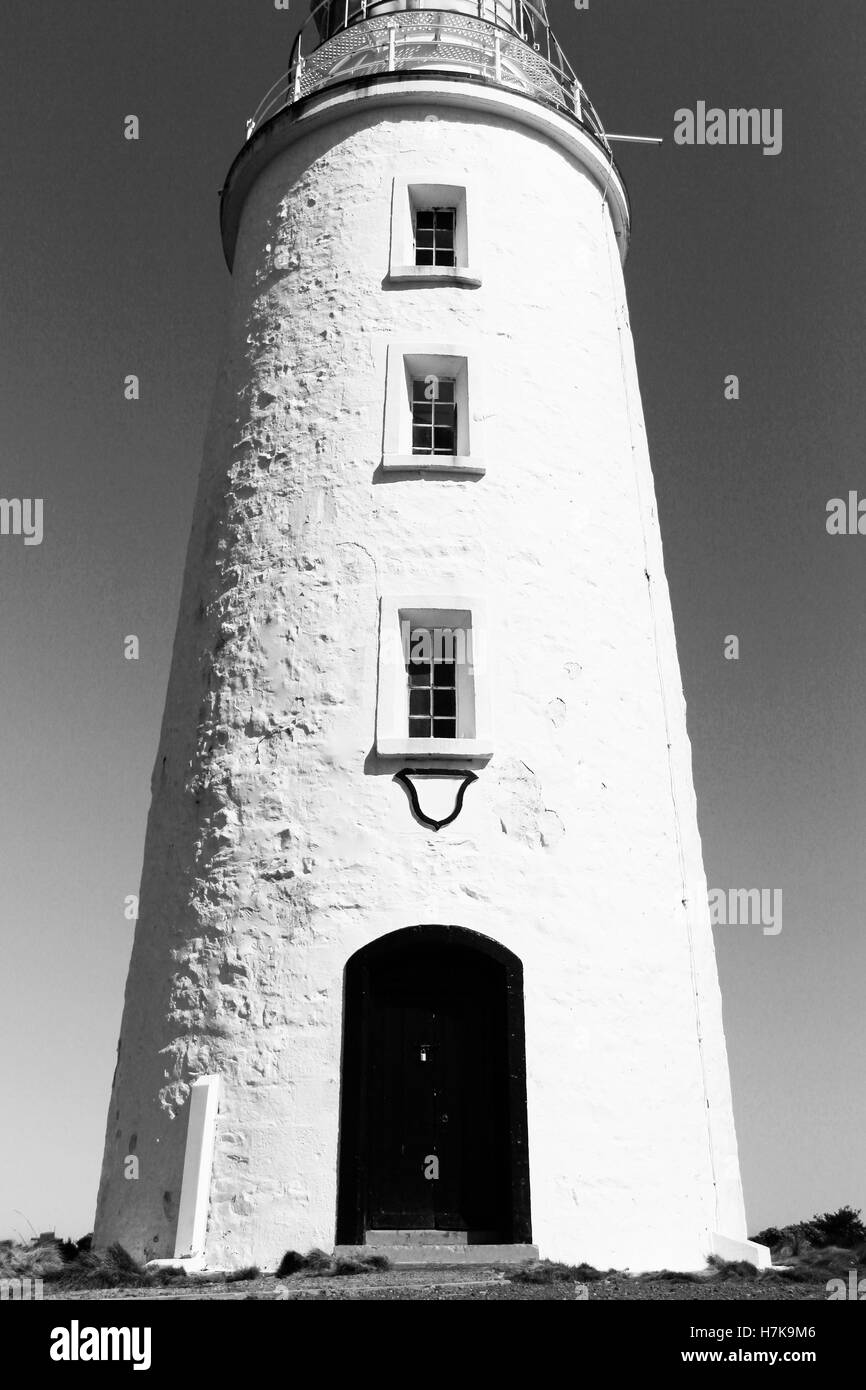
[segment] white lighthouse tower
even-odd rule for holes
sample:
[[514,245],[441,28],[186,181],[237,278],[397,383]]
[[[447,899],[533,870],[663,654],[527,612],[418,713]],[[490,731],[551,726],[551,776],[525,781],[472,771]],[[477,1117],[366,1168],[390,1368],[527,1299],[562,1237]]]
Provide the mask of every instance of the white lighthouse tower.
[[548,1257],[607,1266],[700,1266],[711,1251],[742,1254],[746,1234],[723,1029],[678,664],[622,275],[629,230],[628,198],[598,117],[551,33],[543,6],[515,0],[325,0],[299,34],[287,79],[254,120],[222,192],[222,234],[233,287],[228,339],[204,454],[149,819],[140,904],[109,1117],[96,1229],[99,1245],[118,1240],[137,1256],[273,1268],[286,1249],[364,1245],[405,1261]]

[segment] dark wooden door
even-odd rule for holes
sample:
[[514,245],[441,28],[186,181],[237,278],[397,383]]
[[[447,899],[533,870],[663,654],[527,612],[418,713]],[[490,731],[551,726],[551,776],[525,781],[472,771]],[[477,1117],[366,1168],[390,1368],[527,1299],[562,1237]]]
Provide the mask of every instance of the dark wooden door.
[[434,1229],[474,1231],[495,1238],[508,1227],[510,1144],[507,1117],[507,1029],[504,970],[496,961],[454,948],[423,947],[377,962],[370,975],[366,1092],[367,1178],[367,1224],[369,1229]]

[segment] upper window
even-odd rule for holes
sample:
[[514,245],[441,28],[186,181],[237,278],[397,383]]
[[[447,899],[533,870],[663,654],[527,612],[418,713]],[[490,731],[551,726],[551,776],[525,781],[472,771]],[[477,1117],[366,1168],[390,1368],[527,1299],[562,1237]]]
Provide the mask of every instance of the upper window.
[[435,207],[427,209],[415,207],[414,211],[415,227],[415,265],[420,266],[454,267],[456,263],[455,256],[455,231],[456,211],[455,207]]
[[446,283],[476,287],[482,284],[476,264],[471,264],[469,257],[469,218],[466,187],[396,178],[393,183],[389,277],[391,281],[420,281],[426,284]]

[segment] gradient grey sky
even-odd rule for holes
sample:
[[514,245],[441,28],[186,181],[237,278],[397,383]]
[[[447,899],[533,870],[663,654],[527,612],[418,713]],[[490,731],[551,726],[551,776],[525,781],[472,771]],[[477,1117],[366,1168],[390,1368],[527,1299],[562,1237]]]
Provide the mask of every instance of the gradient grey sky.
[[[862,65],[866,36],[864,0],[591,0],[587,11],[552,0],[553,26],[609,130],[664,136],[661,148],[617,147],[635,213],[627,280],[694,753],[700,824],[710,887],[782,889],[783,932],[766,937],[759,927],[717,927],[716,942],[750,1231],[849,1203],[866,1209],[866,1107],[862,1057],[866,808],[863,607],[866,537],[828,537],[826,501],[866,487],[864,360],[866,285]],[[78,1236],[91,1228],[133,923],[124,920],[124,897],[138,891],[147,807],[194,492],[229,288],[218,235],[218,192],[255,106],[282,69],[305,5],[276,12],[272,0],[4,1],[0,65],[3,197],[0,201],[0,496],[45,498],[43,545],[0,536],[0,834],[2,881],[0,1236],[35,1227]],[[676,147],[673,112],[698,103],[784,109],[782,155],[769,159],[757,148]],[[123,401],[123,376],[141,376],[141,402]],[[724,637],[735,632],[742,642],[739,662],[723,660]],[[140,142],[121,138],[126,113],[141,117]],[[740,375],[741,401],[723,400],[725,374]],[[123,636],[140,636],[141,660],[124,661]]]

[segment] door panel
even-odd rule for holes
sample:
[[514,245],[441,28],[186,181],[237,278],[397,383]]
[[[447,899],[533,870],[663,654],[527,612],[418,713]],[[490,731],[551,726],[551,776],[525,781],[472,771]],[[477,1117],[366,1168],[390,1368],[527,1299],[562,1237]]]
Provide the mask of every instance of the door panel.
[[[367,1124],[367,1226],[372,1229],[451,1229],[494,1233],[508,1226],[509,1133],[507,1119],[507,1051],[504,973],[496,962],[462,950],[427,947],[378,964],[370,976],[366,1094]],[[438,1160],[438,1176],[424,1176],[432,1158]]]

